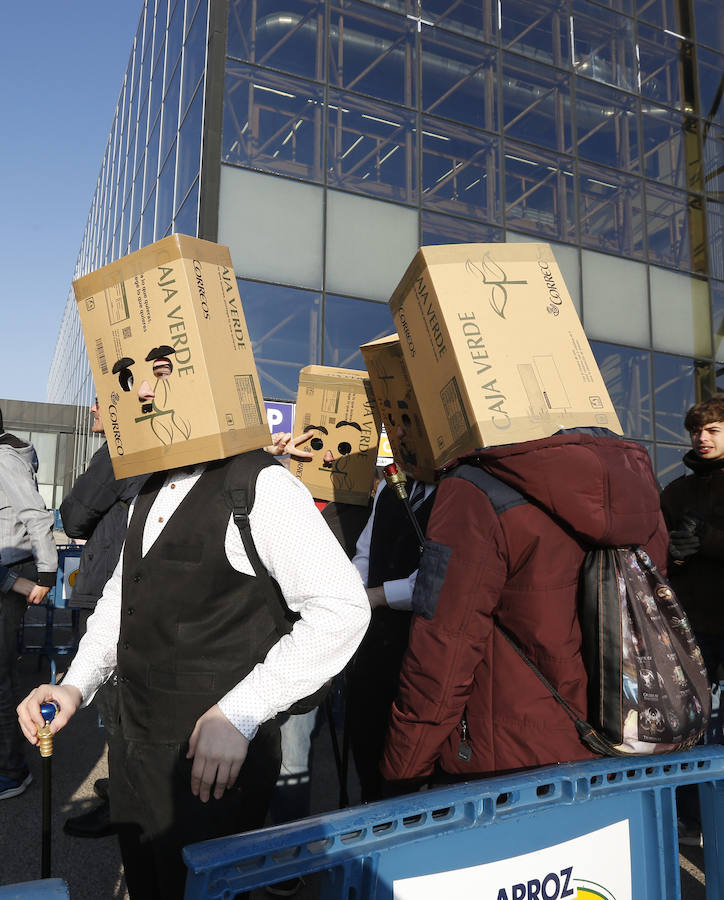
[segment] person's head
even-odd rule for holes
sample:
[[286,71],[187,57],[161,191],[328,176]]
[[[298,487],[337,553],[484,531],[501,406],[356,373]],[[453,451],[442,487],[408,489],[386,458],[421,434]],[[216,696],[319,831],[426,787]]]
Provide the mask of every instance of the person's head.
[[695,404],[687,413],[684,424],[689,433],[694,452],[703,459],[716,460],[724,458],[724,394],[717,394],[709,399]]
[[104,434],[104,428],[100,413],[100,409],[97,396],[95,397],[93,402],[90,407],[90,411],[92,416],[91,433]]

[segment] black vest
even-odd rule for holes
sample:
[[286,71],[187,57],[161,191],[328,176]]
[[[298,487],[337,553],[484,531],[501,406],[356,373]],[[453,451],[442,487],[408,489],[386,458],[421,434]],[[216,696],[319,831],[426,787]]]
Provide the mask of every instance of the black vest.
[[[418,538],[402,501],[399,500],[392,488],[386,486],[378,496],[371,538],[367,585],[372,588],[380,586],[385,582],[404,578],[412,574],[419,566]],[[424,534],[425,533],[436,493],[432,492],[414,512]]]
[[[167,472],[151,477],[139,495],[127,533],[123,562],[121,620],[117,659],[122,731],[126,739],[179,744],[188,738],[197,719],[249,673],[278,639],[264,590],[255,577],[237,572],[230,564],[225,553],[225,537],[231,512],[222,495],[229,459],[210,464],[170,518],[144,558],[141,554],[143,530],[147,517]],[[249,464],[242,467],[255,481],[258,471],[275,462],[261,450],[244,455]]]

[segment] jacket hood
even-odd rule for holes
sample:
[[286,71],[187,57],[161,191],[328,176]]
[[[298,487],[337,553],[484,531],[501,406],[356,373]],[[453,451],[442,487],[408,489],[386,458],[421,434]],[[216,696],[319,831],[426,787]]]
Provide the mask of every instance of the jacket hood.
[[27,442],[8,432],[4,432],[0,434],[0,460],[2,454],[12,452],[18,454],[29,467],[33,473],[37,473],[38,467],[38,459],[36,451],[32,443]]
[[642,445],[616,437],[602,429],[591,429],[590,435],[579,431],[561,432],[549,438],[477,451],[460,461],[475,462],[484,469],[524,494],[585,542],[596,545],[646,544],[656,532],[661,516],[658,488],[647,451]]

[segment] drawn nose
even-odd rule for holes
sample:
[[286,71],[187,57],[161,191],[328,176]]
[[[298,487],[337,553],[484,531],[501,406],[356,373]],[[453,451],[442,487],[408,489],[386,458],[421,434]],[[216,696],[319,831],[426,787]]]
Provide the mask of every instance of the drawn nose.
[[154,399],[155,395],[148,381],[143,381],[140,386],[138,390],[138,394],[140,402],[147,402]]
[[330,450],[327,450],[323,457],[323,462],[327,465],[331,465],[334,461],[334,456]]

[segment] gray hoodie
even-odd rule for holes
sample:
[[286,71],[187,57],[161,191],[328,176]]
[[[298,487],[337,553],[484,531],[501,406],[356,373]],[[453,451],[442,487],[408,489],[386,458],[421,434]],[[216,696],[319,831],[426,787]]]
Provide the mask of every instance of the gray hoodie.
[[0,561],[7,566],[26,561],[34,561],[38,571],[38,583],[45,586],[54,586],[57,567],[57,553],[53,533],[54,516],[47,508],[38,490],[36,476],[38,465],[37,455],[34,446],[7,432],[1,432],[0,437]]

